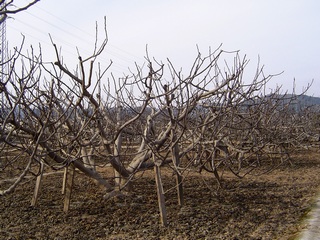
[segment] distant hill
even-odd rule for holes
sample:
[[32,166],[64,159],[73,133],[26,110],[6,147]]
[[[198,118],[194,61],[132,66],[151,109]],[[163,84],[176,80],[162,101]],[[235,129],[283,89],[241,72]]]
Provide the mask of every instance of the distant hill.
[[[278,107],[285,106],[290,106],[292,110],[298,111],[298,112],[306,108],[315,107],[315,110],[319,111],[320,107],[320,97],[316,97],[304,95],[284,94],[270,94],[272,95],[267,95],[264,100],[268,99],[272,102],[276,103],[280,106]],[[246,100],[241,104],[246,105],[251,105],[257,103],[259,103],[264,98],[258,98],[256,99]]]
[[320,98],[318,97],[309,96],[305,95],[299,95],[285,94],[287,95],[282,95],[286,97],[284,98],[289,98],[293,97],[294,99],[293,104],[297,104],[297,107],[298,105],[300,109],[302,109],[306,107],[308,107],[316,105],[320,105]]
[[319,109],[320,105],[320,97],[316,97],[305,95],[283,94],[285,95],[278,95],[277,97],[280,99],[282,99],[282,103],[284,104],[288,104],[290,102],[291,107],[292,105],[292,109],[294,109],[297,111],[299,111],[309,107],[314,106],[317,108],[315,109]]
[[318,105],[320,105],[320,97],[315,97],[304,95],[300,95],[302,96],[298,96],[297,99],[298,102],[305,106]]

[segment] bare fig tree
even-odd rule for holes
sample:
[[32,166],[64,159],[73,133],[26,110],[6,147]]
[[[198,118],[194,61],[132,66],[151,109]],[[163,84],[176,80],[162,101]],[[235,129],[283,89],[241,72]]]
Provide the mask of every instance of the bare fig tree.
[[[109,70],[110,65],[103,69],[97,60],[109,42],[105,23],[105,37],[101,44],[96,41],[91,56],[82,56],[78,52],[78,64],[76,69],[69,68],[64,62],[58,46],[51,40],[56,53],[56,60],[50,63],[42,60],[41,49],[35,51],[32,47],[28,53],[24,54],[21,48],[16,48],[10,60],[10,70],[1,86],[1,136],[0,140],[1,164],[1,171],[7,173],[6,178],[10,175],[12,180],[1,186],[1,195],[11,193],[26,178],[42,174],[44,167],[56,171],[72,165],[106,189],[105,198],[123,195],[134,190],[131,185],[140,171],[153,170],[155,175],[162,224],[166,225],[165,201],[161,176],[161,171],[164,166],[169,167],[174,174],[178,196],[178,204],[183,205],[183,181],[189,171],[211,172],[213,177],[217,179],[218,185],[222,185],[221,176],[224,171],[229,171],[241,178],[266,163],[273,167],[288,160],[292,145],[298,142],[305,133],[305,128],[300,127],[304,120],[291,110],[293,98],[279,94],[279,88],[270,94],[265,92],[265,86],[273,76],[264,74],[263,68],[258,65],[256,73],[250,81],[244,78],[244,72],[248,63],[247,58],[241,58],[238,52],[225,52],[219,47],[203,56],[199,50],[190,70],[186,72],[178,69],[168,58],[165,64],[149,57],[147,52],[145,68],[138,66],[122,77],[117,79]],[[233,55],[232,65],[226,63],[222,60]],[[106,167],[114,171],[111,176],[104,176]]]

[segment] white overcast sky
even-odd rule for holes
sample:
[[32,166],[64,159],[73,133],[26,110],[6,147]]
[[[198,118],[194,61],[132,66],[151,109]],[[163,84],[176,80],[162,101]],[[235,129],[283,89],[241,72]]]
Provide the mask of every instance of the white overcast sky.
[[[294,77],[296,86],[296,93],[300,93],[313,79],[313,84],[307,94],[320,97],[320,0],[314,0],[169,0],[92,0],[88,1],[70,0],[42,0],[26,12],[18,14],[7,20],[7,38],[10,47],[18,46],[21,39],[21,32],[26,36],[27,46],[31,44],[37,47],[40,43],[46,59],[51,62],[55,60],[51,54],[53,51],[48,34],[50,33],[57,44],[62,47],[63,54],[66,61],[77,58],[76,45],[84,56],[88,55],[93,48],[96,21],[100,26],[102,32],[104,15],[107,17],[107,26],[109,38],[109,44],[102,58],[106,65],[111,58],[115,62],[113,70],[117,75],[127,71],[128,67],[132,67],[134,62],[142,63],[147,44],[150,55],[164,62],[168,56],[177,67],[183,67],[186,71],[196,56],[198,46],[204,54],[208,52],[209,47],[215,48],[222,44],[222,49],[227,51],[240,50],[240,55],[245,56],[251,61],[247,71],[253,71],[260,56],[260,61],[265,67],[265,74],[275,74],[285,71],[282,75],[275,77],[272,81],[271,88],[281,84],[284,90],[292,91]],[[27,0],[20,0],[21,4]]]

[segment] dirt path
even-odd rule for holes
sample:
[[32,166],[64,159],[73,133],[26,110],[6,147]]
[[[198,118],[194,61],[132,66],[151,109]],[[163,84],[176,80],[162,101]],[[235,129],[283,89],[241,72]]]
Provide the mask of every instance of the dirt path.
[[308,214],[303,224],[302,232],[299,235],[298,239],[303,240],[319,240],[320,236],[320,194],[318,194],[317,199],[314,204],[311,211]]

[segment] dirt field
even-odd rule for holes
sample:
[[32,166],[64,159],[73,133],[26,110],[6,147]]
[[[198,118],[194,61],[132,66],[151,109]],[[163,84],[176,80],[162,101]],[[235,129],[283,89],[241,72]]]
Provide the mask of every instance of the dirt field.
[[255,176],[249,175],[243,179],[238,179],[234,177],[224,177],[223,183],[225,187],[217,192],[215,180],[210,176],[191,175],[184,180],[185,204],[182,208],[176,205],[176,192],[172,188],[174,184],[169,176],[163,176],[166,194],[166,203],[169,226],[165,228],[159,225],[159,218],[155,182],[151,174],[145,174],[134,181],[135,194],[124,199],[116,199],[107,200],[103,199],[104,192],[82,174],[76,174],[70,211],[66,215],[63,211],[63,197],[61,193],[62,174],[45,175],[40,198],[36,207],[29,207],[35,183],[34,179],[25,183],[17,188],[14,194],[1,197],[0,208],[0,239],[294,239],[295,234],[301,230],[302,221],[312,205],[313,200],[320,187],[320,152],[315,153],[303,152],[296,156],[292,166],[287,165],[263,176]]

